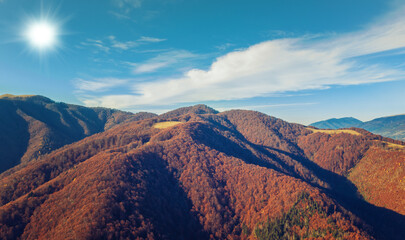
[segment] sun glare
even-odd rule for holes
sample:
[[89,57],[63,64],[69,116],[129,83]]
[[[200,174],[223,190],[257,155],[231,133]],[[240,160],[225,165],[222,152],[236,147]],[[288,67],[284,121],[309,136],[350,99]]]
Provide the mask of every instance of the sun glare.
[[57,29],[53,25],[48,22],[42,21],[44,22],[40,22],[32,23],[28,28],[28,32],[27,30],[26,36],[33,47],[40,49],[50,48],[54,46],[56,42],[57,33]]

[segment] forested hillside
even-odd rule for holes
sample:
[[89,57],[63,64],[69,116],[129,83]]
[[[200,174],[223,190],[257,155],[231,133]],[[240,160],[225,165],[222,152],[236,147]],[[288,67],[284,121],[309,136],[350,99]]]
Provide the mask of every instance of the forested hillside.
[[134,114],[111,109],[101,108],[88,108],[76,105],[55,102],[43,96],[25,96],[3,95],[0,98],[0,110],[1,114],[0,121],[0,173],[20,163],[25,163],[62,146],[79,140],[91,135],[111,128],[120,123],[145,119],[156,115],[149,113],[142,113]]
[[[319,131],[296,124],[292,124],[258,112],[237,110],[220,113],[202,105],[183,109],[156,118],[129,122],[63,147],[26,164],[20,165],[0,175],[0,239],[241,239],[402,239],[405,233],[404,204],[394,199],[404,199],[405,195],[401,182],[382,180],[393,174],[399,179],[403,178],[404,143],[375,135],[360,129],[350,129],[338,132]],[[385,187],[396,197],[390,201],[381,193]],[[371,172],[382,179],[377,182],[370,181]],[[380,166],[386,167],[388,171],[380,171]],[[377,165],[370,169],[370,164]]]

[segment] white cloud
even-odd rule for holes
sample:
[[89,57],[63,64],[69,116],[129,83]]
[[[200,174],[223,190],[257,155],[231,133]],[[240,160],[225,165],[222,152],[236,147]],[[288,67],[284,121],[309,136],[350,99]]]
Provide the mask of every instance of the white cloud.
[[227,50],[228,49],[233,46],[235,45],[231,43],[226,43],[221,45],[216,46],[217,49],[221,51]]
[[327,50],[329,49],[340,54],[342,58],[354,57],[364,55],[376,53],[399,48],[405,47],[405,7],[401,7],[396,11],[392,13],[385,19],[370,26],[365,30],[353,33],[346,34],[331,40],[332,41],[325,41],[315,46],[321,49]]
[[135,41],[131,41],[121,42],[117,41],[115,36],[110,36],[108,37],[111,42],[111,47],[114,48],[118,48],[123,50],[127,50],[134,47],[139,46],[139,43]]
[[132,41],[123,41],[125,42],[118,41],[116,37],[111,35],[106,38],[107,42],[102,41],[104,40],[92,39],[88,39],[84,42],[81,43],[81,45],[86,46],[90,46],[95,47],[105,52],[109,52],[111,49],[128,50],[139,46],[143,44],[152,43],[156,43],[161,42],[166,40],[167,39],[163,39],[151,37],[147,37],[143,36],[140,38],[136,40]]
[[221,111],[225,111],[235,109],[245,109],[247,110],[256,109],[270,108],[287,107],[306,106],[315,105],[319,103],[313,102],[299,102],[297,103],[289,103],[271,104],[254,105],[242,106],[231,107],[221,108],[216,108],[216,110],[223,112]]
[[166,41],[166,39],[165,39],[150,37],[143,36],[139,39],[137,40],[140,42],[159,42]]
[[129,20],[132,18],[126,14],[121,13],[113,11],[107,11],[114,16],[119,19],[124,19]]
[[270,108],[289,107],[304,106],[315,105],[319,103],[313,102],[300,102],[298,103],[291,103],[273,104],[254,105],[243,106],[239,106],[222,108],[217,108],[215,109],[222,112],[223,111],[224,111],[236,109],[251,110],[263,109]]
[[[232,52],[216,59],[208,70],[195,69],[185,72],[183,76],[179,78],[162,79],[152,82],[140,83],[134,86],[136,95],[111,95],[91,100],[95,103],[108,107],[126,108],[137,105],[161,105],[188,102],[193,102],[242,99],[281,93],[285,92],[328,88],[334,85],[350,85],[391,81],[404,79],[405,72],[397,68],[376,64],[372,65],[362,61],[356,57],[405,47],[405,8],[402,8],[381,21],[373,24],[363,30],[342,35],[335,35],[320,39],[308,39],[308,37],[279,39],[260,43],[246,49]],[[150,72],[171,65],[175,60],[169,56],[160,55],[144,63],[137,65],[135,69],[136,73]]]
[[111,42],[111,47],[116,48],[118,48],[124,50],[128,50],[128,49],[136,47],[142,44],[149,43],[155,43],[164,41],[167,39],[163,39],[151,37],[142,36],[142,37],[134,41],[130,41],[122,42],[118,41],[115,36],[110,36],[108,37]]
[[150,62],[152,63],[148,63],[142,64],[136,67],[134,71],[136,73],[144,73],[153,72],[159,69],[167,66],[170,65],[170,62]]
[[281,30],[270,30],[263,33],[263,35],[264,35],[271,38],[285,38],[294,37],[296,34],[292,32],[289,32]]
[[147,61],[143,63],[134,63],[130,64],[135,67],[134,69],[134,73],[140,74],[141,73],[146,73],[153,72],[159,69],[178,63],[187,59],[193,58],[197,56],[197,55],[185,50],[174,50],[163,53],[162,53],[155,57],[150,59]]
[[86,41],[81,43],[81,45],[85,46],[89,46],[94,47],[99,50],[106,52],[109,52],[110,50],[111,49],[102,42],[104,41],[92,39],[87,39]]
[[128,83],[128,79],[107,78],[98,78],[91,80],[86,80],[79,78],[76,79],[72,81],[78,93],[79,92],[103,92],[115,87],[122,86]]

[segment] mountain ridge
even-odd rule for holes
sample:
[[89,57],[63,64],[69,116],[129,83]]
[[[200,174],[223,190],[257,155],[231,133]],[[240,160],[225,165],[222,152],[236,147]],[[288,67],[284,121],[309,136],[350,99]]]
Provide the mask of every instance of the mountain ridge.
[[0,173],[21,162],[27,162],[62,146],[76,141],[93,134],[106,130],[124,122],[144,119],[156,116],[155,114],[147,113],[140,113],[136,114],[105,108],[88,108],[77,105],[56,102],[46,97],[37,95],[28,95],[18,96],[8,94],[0,96],[0,110],[3,116],[0,120],[0,142],[2,142],[0,149]]
[[[400,180],[405,177],[404,166],[399,165],[405,160],[405,143],[373,134],[363,129],[351,128],[346,131],[316,130],[255,111],[233,110],[220,113],[204,105],[197,105],[172,111],[168,114],[136,121],[119,121],[113,126],[28,161],[0,174],[0,239],[88,239],[93,238],[116,239],[274,239],[309,238],[348,239],[401,239],[405,232],[405,204],[401,201],[405,196]],[[107,117],[112,115],[101,111]],[[388,177],[393,180],[385,183]],[[377,177],[379,181],[371,180]]]
[[[133,176],[132,182],[145,181],[146,186],[152,184],[155,194],[148,195],[148,202],[154,202],[152,207],[144,201],[138,211],[149,220],[153,227],[147,227],[148,223],[143,227],[129,224],[140,231],[136,235],[143,236],[142,230],[157,237],[175,238],[177,232],[182,232],[187,236],[206,239],[205,234],[212,235],[208,238],[220,239],[230,235],[239,236],[241,224],[232,220],[229,216],[243,216],[243,222],[252,230],[258,222],[280,214],[282,210],[276,207],[283,198],[286,202],[285,211],[294,203],[298,193],[294,189],[307,190],[311,196],[319,201],[321,196],[328,202],[326,195],[321,195],[318,190],[299,180],[270,169],[251,165],[260,158],[254,154],[246,160],[236,158],[246,143],[237,140],[212,142],[223,134],[227,135],[233,132],[219,132],[208,123],[203,123],[198,114],[179,118],[190,118],[187,122],[165,129],[159,130],[152,127],[158,120],[145,120],[141,122],[128,123],[103,133],[95,135],[56,151],[38,162],[29,163],[28,169],[23,168],[6,178],[10,179],[19,178],[21,173],[29,183],[37,182],[34,186],[26,188],[26,184],[16,187],[11,198],[6,189],[1,189],[1,197],[5,212],[0,222],[4,222],[5,218],[12,222],[8,214],[13,212],[12,206],[25,206],[24,199],[45,199],[33,205],[36,214],[46,214],[45,209],[54,208],[57,213],[60,205],[55,206],[53,202],[66,191],[60,184],[65,181],[74,185],[86,183],[89,176],[93,179],[105,175],[109,181],[116,182],[111,176]],[[188,215],[178,215],[161,207],[163,195],[168,199],[175,197],[164,189],[177,181],[181,181],[187,201],[191,201],[192,212],[190,222],[200,222],[191,229],[198,229],[195,233],[185,230],[181,230],[182,226],[175,227],[173,216],[177,221]],[[22,216],[26,224],[22,229],[5,227],[22,236],[36,236],[61,238],[59,234],[68,234],[63,232],[55,233],[52,226],[47,227],[49,231],[39,229],[34,226],[43,226],[40,221],[45,217],[30,217],[31,221]],[[250,178],[255,178],[254,182],[268,182],[265,193],[258,192],[254,195],[273,199],[261,203],[257,199],[255,204],[265,212],[260,214],[253,210],[245,200],[254,199],[251,195],[256,187],[249,184],[244,191],[237,190],[240,184],[252,182]],[[97,173],[107,166],[129,172],[106,175],[101,172],[93,175],[85,174],[88,165]],[[96,139],[118,146],[106,151],[90,150],[103,145]],[[146,179],[135,173],[145,167],[154,177]],[[95,190],[86,190],[86,195],[81,195],[82,200],[74,199],[79,202],[88,202],[86,197],[98,194]],[[123,236],[129,233],[118,225],[112,233],[103,233],[100,235],[119,233]],[[91,155],[75,158],[69,157],[79,154],[81,149],[89,149]],[[292,195],[276,194],[280,187],[294,191]],[[115,205],[108,195],[99,197],[108,201],[101,206],[107,206],[109,202]],[[239,172],[241,179],[231,180],[235,170]],[[222,155],[229,148],[235,150],[232,156]],[[172,207],[180,211],[184,207],[173,205],[177,201],[169,201]],[[350,221],[345,218],[333,215],[332,219],[336,218],[342,221]],[[353,234],[364,234],[354,226]],[[229,201],[233,197],[239,204],[234,206]],[[277,187],[272,179],[285,183]],[[57,223],[56,216],[49,215],[44,219],[53,219]],[[73,170],[70,166],[72,159],[77,170]],[[136,205],[130,194],[127,200]],[[195,213],[199,216],[200,220],[192,220]],[[80,147],[83,141],[90,145]],[[201,201],[210,201],[204,207]],[[118,191],[107,186],[108,191]],[[82,205],[74,207],[83,207],[83,211],[88,208]],[[58,162],[63,163],[62,168],[58,167]],[[121,164],[131,164],[123,168]],[[1,187],[6,179],[2,178]],[[37,179],[37,175],[46,177]],[[166,180],[159,176],[168,176]],[[80,185],[74,188],[84,189]],[[76,154],[69,149],[76,149]],[[184,194],[180,193],[175,199]],[[150,215],[149,210],[155,213]],[[138,130],[140,134],[134,135]],[[39,190],[35,185],[41,186]],[[167,175],[167,170],[172,173]],[[230,173],[227,169],[233,169]],[[103,189],[102,185],[96,184]]]
[[355,118],[351,117],[345,117],[343,118],[333,118],[321,121],[316,122],[309,125],[310,126],[311,126],[322,129],[333,129],[346,128],[355,127],[363,123],[363,122]]
[[[390,116],[376,118],[372,120],[364,122],[351,117],[347,118],[340,118],[338,119],[334,118],[321,121],[310,124],[309,126],[311,126],[322,129],[331,129],[346,128],[355,127],[362,128],[368,131],[387,137],[395,139],[405,141],[405,114],[399,114]],[[351,121],[348,119],[354,119]]]

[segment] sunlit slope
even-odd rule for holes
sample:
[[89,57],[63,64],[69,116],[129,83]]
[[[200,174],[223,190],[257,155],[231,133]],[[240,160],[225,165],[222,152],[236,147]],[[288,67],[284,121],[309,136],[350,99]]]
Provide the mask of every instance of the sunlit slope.
[[348,177],[358,188],[362,196],[368,201],[378,206],[388,208],[405,215],[405,149],[403,145],[394,145],[394,149],[391,144],[385,146],[373,147],[369,149],[359,163],[349,173]]

